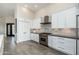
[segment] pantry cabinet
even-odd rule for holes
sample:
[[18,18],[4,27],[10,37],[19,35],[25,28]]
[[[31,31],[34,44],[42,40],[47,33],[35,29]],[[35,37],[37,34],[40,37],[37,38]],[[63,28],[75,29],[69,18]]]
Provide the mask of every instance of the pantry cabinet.
[[76,39],[65,38],[61,37],[52,36],[48,36],[48,43],[49,47],[53,48],[59,51],[69,54],[74,54],[75,56],[76,52]]
[[31,39],[32,40],[39,43],[39,34],[37,34],[31,33],[31,37],[30,35]]
[[52,17],[52,28],[76,28],[76,8],[74,8],[76,7],[72,8],[59,12],[53,14]]

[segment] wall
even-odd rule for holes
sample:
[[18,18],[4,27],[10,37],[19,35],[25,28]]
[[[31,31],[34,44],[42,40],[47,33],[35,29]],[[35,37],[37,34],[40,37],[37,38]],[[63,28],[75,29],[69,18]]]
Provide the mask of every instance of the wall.
[[7,16],[9,17],[5,17],[5,23],[15,23],[15,20],[13,16]]
[[[21,4],[17,4],[17,5],[15,9],[15,17],[13,18],[17,18],[17,24],[16,22],[17,26],[15,27],[19,26],[18,21],[25,21],[30,22],[30,20],[34,18],[34,13],[30,10],[28,8],[24,8]],[[16,37],[15,41],[16,39],[16,43],[20,43],[19,42],[24,40],[22,39],[18,39],[20,35],[21,34],[17,34],[20,32],[16,32],[20,30],[18,29],[16,29],[15,34],[15,39]],[[29,36],[31,35],[29,34],[28,34]],[[30,24],[30,23],[29,22],[29,24]],[[26,30],[26,29],[25,28],[25,30]],[[22,33],[22,35],[23,35],[23,34]],[[29,38],[28,37],[28,39],[29,39]]]
[[0,33],[2,33],[6,34],[6,23],[14,23],[15,22],[14,17],[10,16],[1,16],[0,19]]
[[16,3],[0,3],[0,16],[14,16],[14,9],[16,5]]
[[36,13],[36,17],[39,17],[52,14],[66,9],[70,8],[75,6],[75,4],[71,3],[54,3],[56,4],[51,4],[51,5],[44,8],[40,10]]
[[21,4],[17,4],[15,10],[15,18],[19,18],[17,17],[24,19],[33,19],[34,17],[34,13],[30,10],[28,8],[24,8]]
[[0,33],[5,33],[5,18],[4,17],[0,17]]

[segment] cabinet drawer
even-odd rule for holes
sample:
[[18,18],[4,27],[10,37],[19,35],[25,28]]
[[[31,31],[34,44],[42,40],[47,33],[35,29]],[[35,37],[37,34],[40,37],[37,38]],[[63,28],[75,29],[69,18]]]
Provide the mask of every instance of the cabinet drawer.
[[65,50],[65,48],[63,46],[59,45],[53,45],[53,48],[59,51],[64,52]]
[[65,51],[70,54],[76,54],[76,40],[71,40],[71,38],[69,42],[69,39],[67,43],[65,42],[67,44],[64,44]]
[[69,54],[74,54],[75,56],[76,52],[76,47],[63,47],[65,48],[65,52]]
[[70,42],[76,42],[76,39],[67,38],[63,38],[65,41]]
[[68,45],[57,43],[53,43],[52,47],[58,50],[68,54],[76,54],[76,45],[75,44],[73,45]]
[[77,40],[68,38],[56,37],[52,36],[52,40],[50,41],[52,46],[52,48],[54,48],[65,53],[72,54],[76,54],[76,41]]
[[64,44],[65,43],[64,39],[63,39],[59,37],[56,38],[56,37],[52,39],[52,44],[59,44],[57,45]]

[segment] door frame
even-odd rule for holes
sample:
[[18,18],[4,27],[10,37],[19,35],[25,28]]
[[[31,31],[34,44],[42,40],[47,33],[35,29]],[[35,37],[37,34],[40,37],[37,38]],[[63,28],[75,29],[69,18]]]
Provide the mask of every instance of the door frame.
[[[6,36],[14,37],[13,36],[15,35],[13,34],[12,33],[12,25],[14,25],[14,23],[6,23]],[[11,27],[10,32],[11,35],[8,34],[8,25],[10,25],[10,29]]]

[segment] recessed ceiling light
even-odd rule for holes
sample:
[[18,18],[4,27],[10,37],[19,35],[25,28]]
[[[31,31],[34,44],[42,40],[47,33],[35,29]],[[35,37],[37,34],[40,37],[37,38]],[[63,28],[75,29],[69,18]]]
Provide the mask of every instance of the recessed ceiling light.
[[39,5],[34,5],[35,8],[39,7],[37,6]]

